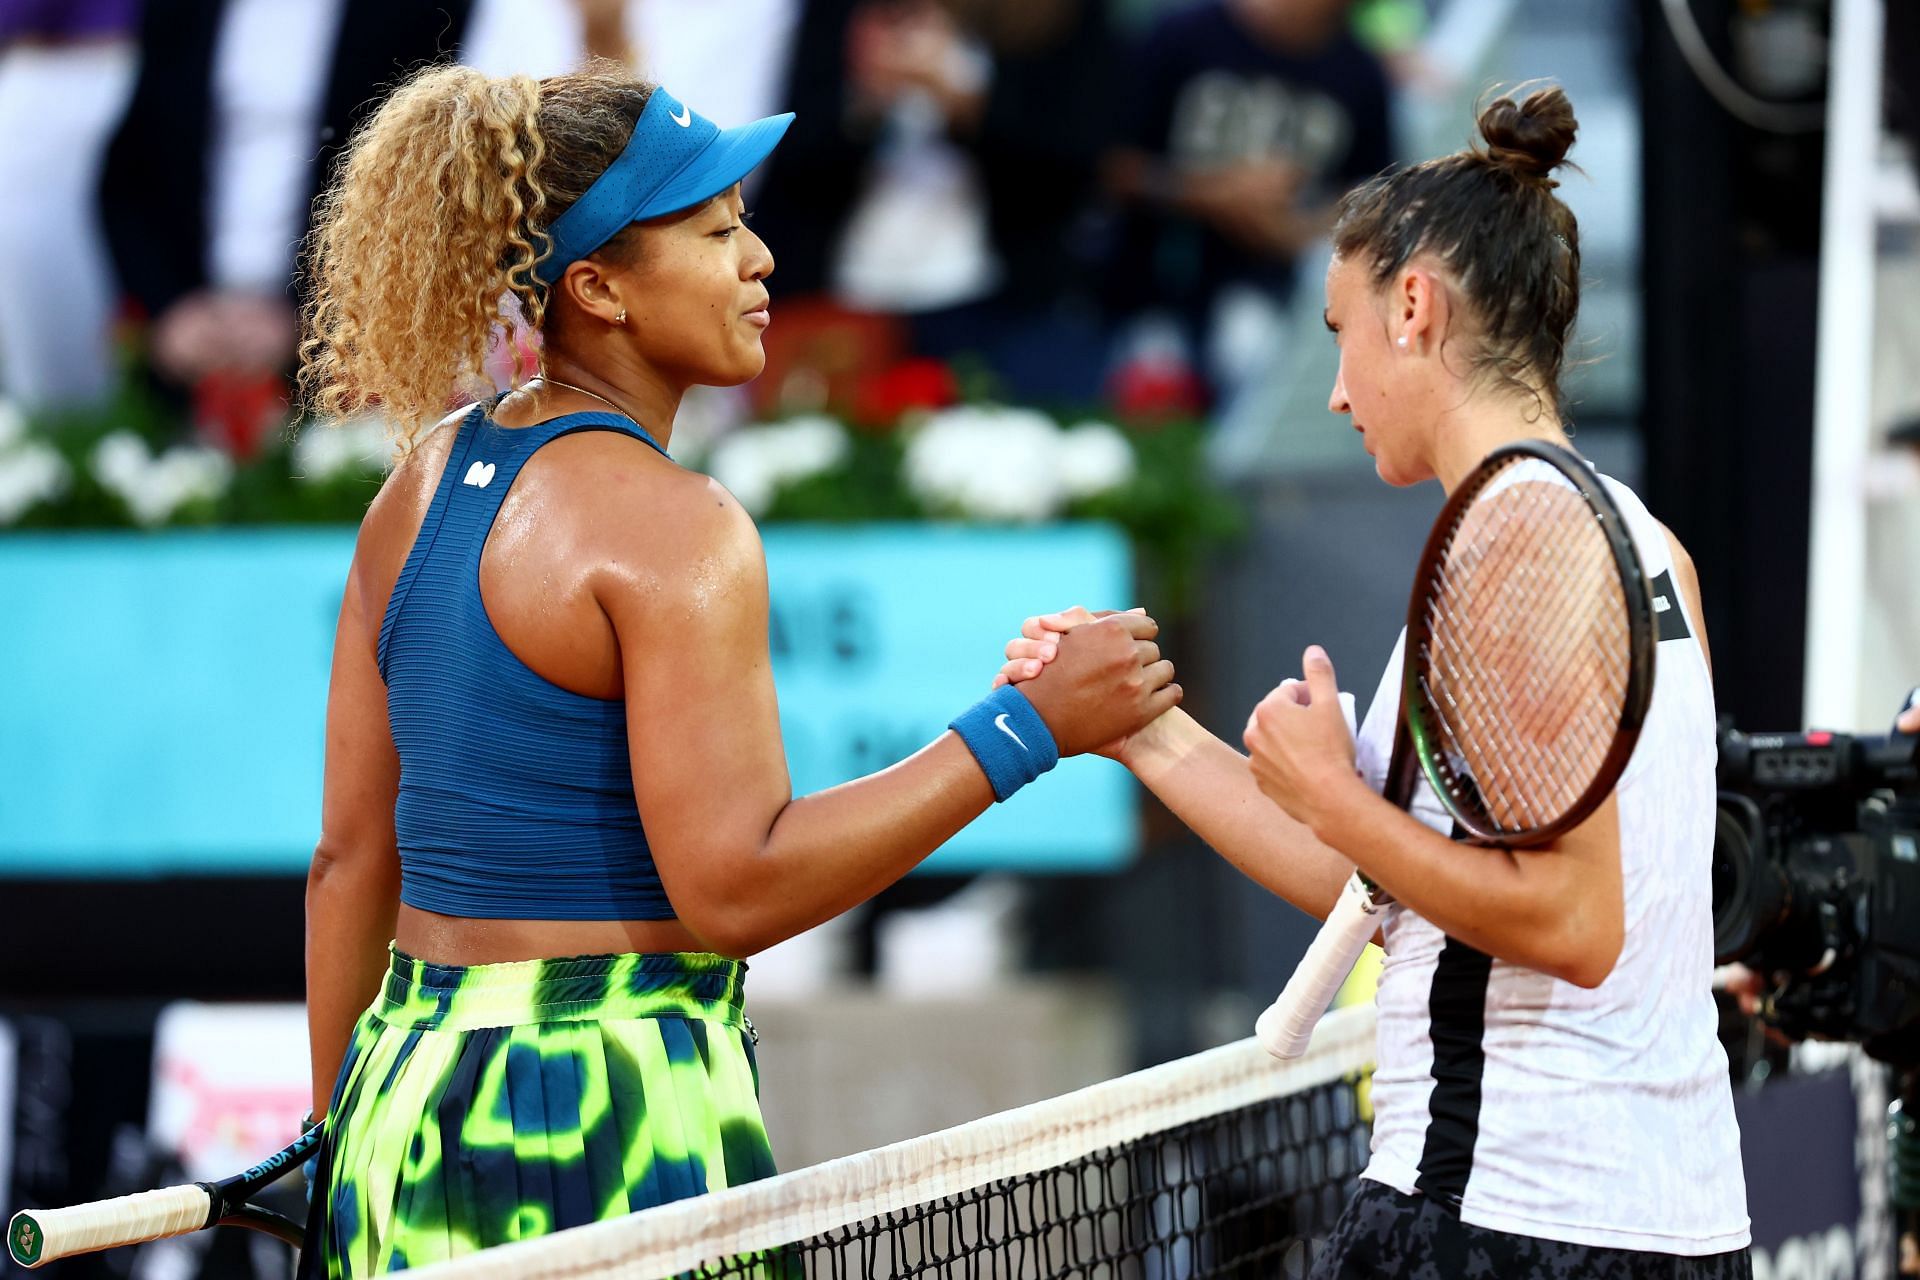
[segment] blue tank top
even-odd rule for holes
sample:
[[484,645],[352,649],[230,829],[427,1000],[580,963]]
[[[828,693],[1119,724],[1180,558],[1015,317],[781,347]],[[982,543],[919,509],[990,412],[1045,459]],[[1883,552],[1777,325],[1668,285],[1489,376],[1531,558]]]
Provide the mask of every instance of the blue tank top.
[[590,697],[560,688],[521,663],[495,631],[479,594],[481,557],[497,513],[522,467],[535,452],[557,438],[580,431],[617,431],[660,448],[637,424],[609,412],[572,413],[529,428],[503,429],[478,404],[461,420],[441,481],[385,609],[377,650],[401,772],[395,820],[402,874],[401,901],[416,908],[461,917],[576,920],[665,919],[674,916],[655,869],[632,788],[624,701]]

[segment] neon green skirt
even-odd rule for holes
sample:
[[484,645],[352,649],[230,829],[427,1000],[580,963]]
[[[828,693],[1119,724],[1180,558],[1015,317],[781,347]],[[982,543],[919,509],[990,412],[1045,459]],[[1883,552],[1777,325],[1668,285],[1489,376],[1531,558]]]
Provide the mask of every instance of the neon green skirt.
[[332,1098],[301,1273],[333,1279],[381,1275],[771,1176],[774,1168],[760,1110],[751,1028],[741,1010],[743,963],[705,954],[628,954],[462,967],[429,965],[394,950],[382,993],[358,1024]]

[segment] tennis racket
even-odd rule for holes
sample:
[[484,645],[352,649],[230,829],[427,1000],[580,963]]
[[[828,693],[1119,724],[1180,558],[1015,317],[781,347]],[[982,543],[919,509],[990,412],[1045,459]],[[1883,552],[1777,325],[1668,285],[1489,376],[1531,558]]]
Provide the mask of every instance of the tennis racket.
[[31,1269],[60,1258],[190,1233],[217,1225],[236,1225],[264,1231],[297,1248],[303,1244],[304,1227],[281,1214],[247,1203],[252,1196],[312,1155],[321,1141],[324,1126],[315,1123],[292,1144],[241,1173],[215,1182],[180,1185],[60,1209],[19,1211],[11,1218],[7,1242],[14,1262]]
[[[1654,689],[1656,635],[1649,585],[1620,512],[1591,467],[1571,451],[1545,442],[1527,441],[1504,446],[1488,456],[1451,494],[1428,539],[1412,588],[1403,653],[1402,700],[1383,795],[1406,810],[1423,775],[1466,838],[1481,844],[1523,848],[1549,842],[1581,823],[1609,795],[1632,753]],[[1296,1058],[1378,926],[1391,897],[1356,871],[1280,997],[1258,1018],[1257,1035],[1275,1057]]]

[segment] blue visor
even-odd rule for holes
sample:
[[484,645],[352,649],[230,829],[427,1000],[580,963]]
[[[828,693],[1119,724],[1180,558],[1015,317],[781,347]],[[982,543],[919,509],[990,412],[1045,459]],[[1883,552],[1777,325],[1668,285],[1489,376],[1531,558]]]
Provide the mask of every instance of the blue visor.
[[768,157],[793,120],[790,112],[725,130],[693,112],[662,88],[654,88],[626,146],[584,195],[548,228],[553,248],[536,273],[543,284],[550,285],[574,262],[594,252],[631,223],[691,208],[730,188]]

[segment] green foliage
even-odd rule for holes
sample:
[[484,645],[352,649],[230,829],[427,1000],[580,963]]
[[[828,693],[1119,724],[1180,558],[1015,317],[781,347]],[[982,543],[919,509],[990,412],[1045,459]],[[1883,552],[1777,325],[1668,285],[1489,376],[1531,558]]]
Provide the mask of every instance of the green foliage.
[[1248,517],[1239,503],[1207,475],[1204,457],[1204,426],[1188,422],[1129,432],[1137,460],[1135,475],[1124,487],[1074,503],[1071,514],[1085,518],[1111,520],[1127,531],[1139,556],[1141,573],[1153,599],[1165,601],[1168,614],[1184,613],[1194,606],[1200,567],[1209,552],[1244,535]]
[[849,455],[843,465],[827,472],[779,485],[765,521],[846,523],[864,521],[893,521],[925,519],[929,514],[899,480],[904,450],[899,435],[851,431]]
[[[1206,473],[1204,424],[1184,422],[1123,430],[1136,458],[1132,478],[1115,489],[1073,502],[1064,514],[1073,518],[1110,521],[1128,533],[1136,549],[1145,591],[1172,615],[1193,608],[1200,566],[1213,550],[1243,534],[1245,511]],[[186,435],[177,411],[130,385],[108,402],[83,410],[38,415],[27,422],[24,436],[9,444],[0,432],[0,469],[12,448],[49,445],[66,461],[69,479],[61,492],[25,507],[9,527],[25,529],[92,529],[137,527],[140,523],[126,501],[99,480],[95,453],[107,438],[129,434],[158,456]],[[257,456],[234,462],[230,477],[214,496],[187,498],[153,523],[168,527],[358,523],[384,478],[378,461],[354,461],[325,476],[301,475],[291,430],[269,436]],[[929,509],[902,477],[908,430],[849,430],[846,458],[827,471],[779,484],[762,522],[843,523],[968,518],[961,512]]]

